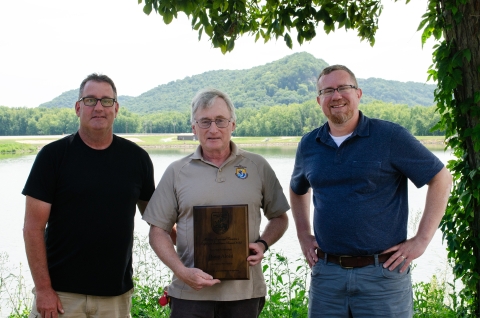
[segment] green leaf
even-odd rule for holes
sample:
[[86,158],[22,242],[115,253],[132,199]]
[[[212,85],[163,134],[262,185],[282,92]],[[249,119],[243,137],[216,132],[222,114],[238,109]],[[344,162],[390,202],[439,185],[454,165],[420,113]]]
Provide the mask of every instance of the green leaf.
[[480,101],[480,91],[478,91],[474,93],[474,103],[479,103]]
[[146,4],[143,9],[143,12],[148,15],[151,13],[152,9],[152,4],[150,3],[148,4]]
[[469,63],[471,60],[471,51],[468,49],[466,49],[463,51],[463,55],[467,60]]
[[233,37],[228,41],[227,46],[227,52],[229,52],[233,50],[235,46],[235,39]]
[[169,24],[172,22],[174,16],[172,12],[170,11],[168,11],[164,13],[163,17],[164,23],[168,25]]
[[292,47],[292,40],[289,34],[290,33],[285,33],[284,38],[285,41],[287,46],[291,49]]

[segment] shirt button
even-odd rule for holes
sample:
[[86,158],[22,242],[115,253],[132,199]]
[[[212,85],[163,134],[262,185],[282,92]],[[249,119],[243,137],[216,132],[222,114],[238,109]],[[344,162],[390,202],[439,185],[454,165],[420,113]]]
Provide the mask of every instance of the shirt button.
[[222,172],[222,169],[220,167],[219,172]]

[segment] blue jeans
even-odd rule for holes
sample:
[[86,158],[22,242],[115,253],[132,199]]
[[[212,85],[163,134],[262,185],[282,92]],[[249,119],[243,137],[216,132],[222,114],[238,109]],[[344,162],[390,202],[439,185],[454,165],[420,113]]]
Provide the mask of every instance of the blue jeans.
[[324,317],[343,317],[347,318],[368,317],[413,317],[413,297],[410,268],[403,273],[399,273],[400,265],[392,271],[383,268],[382,263],[354,269],[345,269],[338,265],[319,260],[312,269],[309,302],[309,318]]

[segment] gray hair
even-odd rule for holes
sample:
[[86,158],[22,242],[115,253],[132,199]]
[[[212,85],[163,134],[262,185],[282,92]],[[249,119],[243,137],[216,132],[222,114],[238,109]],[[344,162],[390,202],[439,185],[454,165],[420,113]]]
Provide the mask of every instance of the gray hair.
[[345,66],[343,65],[332,65],[323,69],[317,79],[317,88],[318,86],[318,82],[322,76],[327,75],[333,72],[334,71],[340,70],[345,71],[349,74],[351,78],[354,83],[354,84],[358,89],[358,83],[356,78],[353,72]]
[[199,109],[205,109],[211,107],[215,101],[218,97],[222,98],[226,103],[231,116],[234,122],[236,121],[235,108],[229,96],[225,93],[219,90],[211,88],[207,88],[209,89],[204,89],[198,92],[193,99],[191,105],[191,123],[193,124],[195,121],[195,115]]
[[102,74],[93,73],[89,75],[82,81],[82,82],[80,86],[79,93],[79,99],[81,99],[83,94],[84,88],[85,86],[88,81],[100,82],[104,82],[109,84],[112,88],[114,94],[114,98],[117,99],[117,91],[114,83],[112,79],[111,79],[107,76]]

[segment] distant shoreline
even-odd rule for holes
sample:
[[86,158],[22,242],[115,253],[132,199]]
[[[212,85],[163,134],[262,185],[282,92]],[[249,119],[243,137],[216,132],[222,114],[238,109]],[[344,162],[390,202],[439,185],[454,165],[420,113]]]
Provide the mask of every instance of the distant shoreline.
[[[53,141],[57,140],[67,135],[60,135],[58,136],[0,136],[0,154],[20,154],[35,153],[35,150],[38,151],[45,145]],[[144,135],[120,135],[119,136],[130,140],[144,149],[192,149],[198,147],[198,141],[190,140],[177,140],[177,135],[170,134]],[[233,136],[232,139],[238,146],[243,148],[266,147],[297,147],[301,136],[279,137],[239,137]],[[421,137],[415,137],[423,144],[435,148],[440,148],[445,146],[444,136],[423,136]]]

